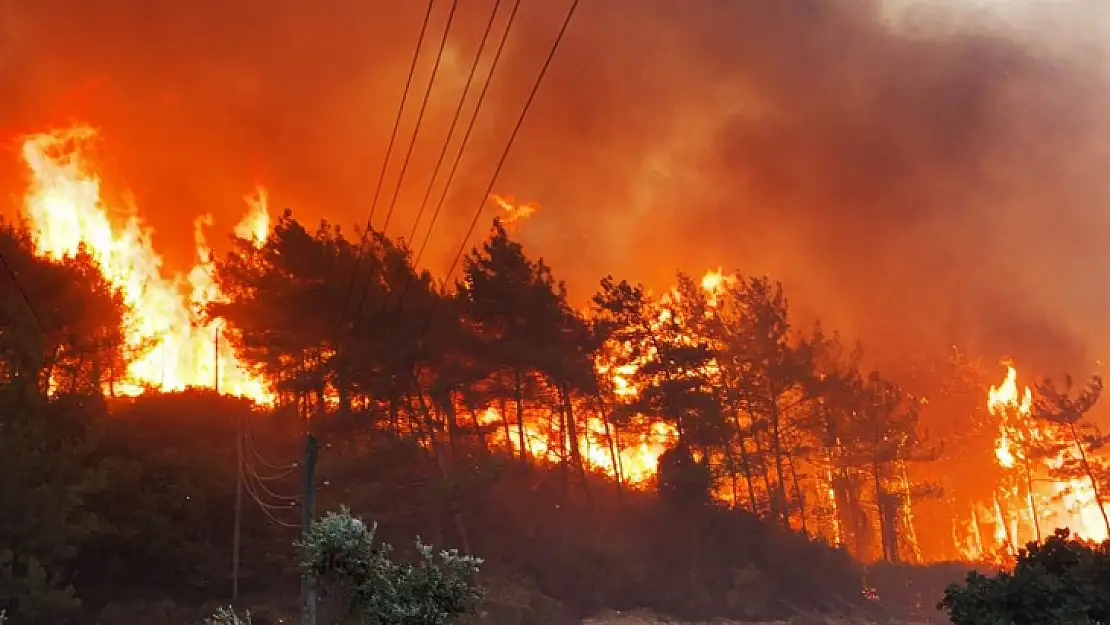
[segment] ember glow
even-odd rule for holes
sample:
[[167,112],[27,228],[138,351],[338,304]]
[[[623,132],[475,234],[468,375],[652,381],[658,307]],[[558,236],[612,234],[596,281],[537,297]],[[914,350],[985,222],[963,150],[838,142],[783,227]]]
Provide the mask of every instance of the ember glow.
[[[593,470],[611,477],[618,477],[628,484],[643,484],[653,478],[657,470],[659,457],[677,439],[673,427],[661,422],[648,424],[645,432],[638,434],[619,432],[607,425],[605,420],[595,414],[585,418],[585,428],[579,425],[577,446],[584,463]],[[525,413],[523,436],[528,457],[548,462],[560,462],[567,446],[566,437],[558,423],[548,424]],[[520,434],[517,421],[511,417],[504,419],[497,408],[490,407],[482,414],[481,421],[486,426],[502,426],[493,429],[492,442],[511,449],[515,455],[520,453]]]
[[[202,313],[205,305],[221,297],[211,277],[211,254],[202,232],[212,218],[205,216],[196,221],[197,261],[186,275],[165,276],[162,259],[153,248],[150,231],[132,211],[121,227],[112,220],[116,211],[105,205],[101,192],[101,180],[86,157],[86,150],[96,133],[91,128],[77,127],[68,130],[25,138],[21,155],[31,175],[22,208],[31,230],[38,255],[57,259],[86,250],[98,264],[107,280],[122,293],[128,312],[126,320],[128,347],[140,355],[130,363],[126,382],[114,384],[110,392],[132,396],[150,388],[166,391],[218,386],[220,391],[268,403],[273,400],[264,382],[245,371],[228,345],[219,341],[220,320],[205,319]],[[236,228],[236,233],[263,242],[269,230],[265,191],[260,190],[248,198],[249,214]]]
[[502,212],[499,216],[503,224],[510,224],[515,223],[530,217],[538,211],[540,207],[538,203],[517,203],[510,197],[494,194],[490,196],[490,200],[500,208]]

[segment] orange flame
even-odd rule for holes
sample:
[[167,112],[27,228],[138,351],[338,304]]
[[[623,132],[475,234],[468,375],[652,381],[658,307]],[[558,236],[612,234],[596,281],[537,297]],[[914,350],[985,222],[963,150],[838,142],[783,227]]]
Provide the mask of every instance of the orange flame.
[[[1032,414],[1033,395],[1028,385],[1019,390],[1016,368],[1007,364],[1007,374],[1001,385],[989,388],[987,406],[989,413],[999,419],[994,455],[1002,475],[990,505],[972,513],[971,536],[961,542],[965,558],[976,560],[990,558],[999,553],[1013,554],[1027,542],[1038,540],[1059,527],[1067,527],[1076,535],[1098,541],[1106,539],[1106,531],[1093,490],[1086,479],[1058,479],[1053,472],[1070,461],[1075,451],[1050,424],[1037,421]],[[994,526],[988,537],[983,535],[983,518],[993,518]]]
[[[522,426],[525,452],[534,459],[550,462],[560,462],[571,444],[575,445],[580,456],[591,469],[613,477],[619,476],[629,484],[645,484],[657,473],[659,457],[678,439],[675,427],[662,421],[637,423],[636,433],[616,432],[595,409],[579,406],[578,415],[584,407],[588,412],[577,429],[578,442],[568,441],[558,424],[531,418],[526,412],[523,425],[513,415],[504,415],[495,407],[487,407],[479,419],[486,426],[500,424],[502,428],[493,430],[492,442],[519,454],[521,450],[520,430]],[[612,354],[602,353],[595,364],[598,375],[609,378],[612,393],[619,399],[631,399],[640,393],[632,379],[642,362],[615,364],[611,361]],[[710,307],[714,307],[725,286],[734,283],[736,278],[719,270],[706,272],[699,283],[707,293]],[[660,303],[679,297],[676,289],[663,294]],[[507,211],[515,207],[509,200],[493,196]],[[657,322],[665,321],[670,311],[662,306]],[[728,493],[714,493],[719,499],[728,500],[732,498]],[[629,346],[616,345],[609,348],[618,352]],[[653,350],[647,349],[642,358],[649,358]]]
[[[22,157],[30,172],[28,189],[22,208],[31,228],[38,255],[59,259],[85,249],[100,267],[105,277],[122,295],[127,308],[128,347],[135,349],[150,347],[129,365],[126,379],[113,387],[116,392],[134,396],[149,387],[169,391],[195,387],[218,387],[221,391],[269,404],[273,399],[266,383],[245,370],[228,344],[219,342],[220,320],[203,318],[202,309],[221,296],[211,276],[211,254],[203,235],[203,228],[212,222],[209,215],[195,221],[198,262],[186,276],[165,277],[162,271],[162,258],[153,250],[150,231],[133,212],[122,227],[115,226],[101,196],[101,179],[91,168],[84,151],[97,134],[86,126],[64,131],[31,136],[22,143]],[[247,218],[236,227],[236,233],[262,243],[269,232],[264,190],[248,199],[251,209]]]
[[503,196],[496,194],[491,194],[490,199],[502,209],[503,213],[501,217],[502,224],[512,224],[523,220],[533,215],[539,210],[540,206],[538,203],[528,203],[518,204],[510,197]]

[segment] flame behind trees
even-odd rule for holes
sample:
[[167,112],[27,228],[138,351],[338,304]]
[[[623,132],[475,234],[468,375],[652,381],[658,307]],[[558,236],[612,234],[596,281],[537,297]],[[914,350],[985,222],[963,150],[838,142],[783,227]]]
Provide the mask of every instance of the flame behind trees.
[[[657,298],[639,286],[606,277],[586,312],[569,306],[564,288],[543,260],[532,260],[498,220],[488,238],[465,258],[462,280],[446,289],[413,268],[409,251],[376,232],[368,259],[332,224],[308,230],[286,212],[271,229],[263,190],[246,198],[251,211],[235,229],[233,250],[216,263],[203,236],[207,217],[196,221],[197,264],[187,275],[165,278],[147,233],[136,216],[116,228],[100,193],[100,181],[80,151],[92,134],[81,129],[29,138],[22,152],[31,174],[23,224],[4,226],[0,244],[36,303],[37,321],[18,300],[5,299],[0,347],[4,375],[56,393],[124,393],[212,384],[219,350],[221,390],[296,407],[305,418],[337,411],[365,413],[396,434],[414,437],[438,459],[446,477],[458,458],[503,450],[521,463],[552,462],[585,490],[591,471],[607,475],[624,487],[658,487],[683,502],[715,500],[842,545],[864,558],[918,558],[913,502],[934,493],[931,484],[911,480],[910,465],[936,456],[919,435],[921,400],[879,375],[860,371],[861,352],[816,325],[808,334],[792,327],[783,287],[769,279],[710,271],[698,278],[679,274],[675,287]],[[979,529],[966,558],[986,557],[987,544],[1013,546],[1054,525],[1067,524],[1084,536],[1103,537],[1108,526],[1098,502],[1106,491],[1100,434],[1080,417],[1097,399],[1102,386],[1094,381],[1074,399],[1047,384],[1034,404],[1031,393],[1019,394],[1012,370],[1004,385],[992,391],[988,408],[998,424],[996,456],[1002,473],[989,509],[973,526],[994,518],[994,532],[984,540]],[[510,222],[528,212],[500,197]]]
[[0,222],[0,251],[18,278],[28,300],[34,303],[33,313],[22,299],[13,297],[16,289],[3,285],[4,298],[0,302],[0,376],[7,380],[18,380],[39,392],[45,392],[51,387],[69,393],[97,393],[119,379],[126,368],[130,354],[126,346],[125,333],[126,308],[123,298],[101,274],[93,258],[84,250],[53,262],[44,262],[34,257],[34,244],[28,231],[20,225]]
[[[88,148],[97,135],[93,129],[79,126],[65,130],[31,136],[23,140],[21,154],[30,177],[22,208],[35,253],[83,271],[99,273],[105,286],[123,302],[123,337],[97,337],[86,340],[119,341],[99,348],[98,353],[110,351],[125,354],[125,368],[118,368],[119,358],[114,358],[108,377],[101,374],[110,394],[136,395],[147,389],[180,390],[190,386],[212,386],[219,376],[219,385],[224,391],[266,402],[270,399],[264,383],[246,374],[226,345],[221,349],[218,337],[222,325],[219,319],[203,316],[203,307],[222,298],[211,279],[211,255],[202,233],[211,217],[203,216],[196,221],[197,263],[187,275],[164,276],[161,257],[154,251],[151,232],[133,211],[122,228],[117,226],[102,194],[101,181],[88,159]],[[265,237],[268,219],[263,191],[246,198],[251,211],[237,229],[255,244]],[[73,383],[53,378],[51,386]]]
[[995,422],[994,458],[999,472],[994,489],[973,513],[966,539],[956,538],[964,557],[971,560],[1011,561],[1022,545],[1048,537],[1055,529],[1066,528],[1076,535],[1091,540],[1104,540],[1110,533],[1110,528],[1104,508],[1107,481],[1110,471],[1102,451],[1108,438],[1085,417],[1100,398],[1102,379],[1095,377],[1077,390],[1067,376],[1061,388],[1049,379],[1038,385],[1035,392],[1027,386],[1019,388],[1016,368],[1007,364],[1004,382],[990,388],[986,405]]
[[1051,424],[1064,432],[1070,446],[1057,446],[1051,464],[1053,476],[1070,486],[1061,495],[1065,497],[1073,497],[1086,488],[1076,485],[1077,481],[1088,480],[1090,489],[1082,507],[1088,511],[1093,508],[1101,518],[1106,533],[1097,537],[1104,539],[1110,536],[1110,520],[1105,509],[1106,502],[1104,494],[1110,471],[1110,465],[1098,455],[1109,439],[1093,424],[1083,419],[1100,399],[1103,386],[1102,377],[1095,376],[1072,397],[1073,380],[1068,375],[1062,388],[1058,388],[1050,379],[1038,386],[1038,396],[1034,403],[1033,410],[1036,417]]
[[[369,258],[355,264],[356,249],[327,223],[311,234],[287,213],[260,246],[241,241],[217,267],[217,281],[226,301],[212,305],[212,313],[228,320],[227,335],[242,360],[274,383],[279,403],[296,404],[307,417],[338,411],[362,413],[397,435],[413,437],[435,456],[446,478],[463,459],[503,451],[522,464],[554,463],[561,467],[565,492],[589,495],[590,473],[606,474],[623,487],[657,487],[687,501],[712,499],[850,547],[864,558],[918,558],[910,509],[919,487],[909,483],[906,464],[929,457],[917,431],[918,402],[890,381],[859,371],[859,353],[817,327],[808,334],[792,329],[783,287],[767,278],[709,273],[699,279],[679,274],[675,288],[656,298],[637,285],[606,277],[584,313],[568,305],[565,289],[542,260],[531,259],[498,220],[487,239],[465,256],[461,278],[447,290],[412,269],[407,252],[376,232]],[[366,307],[349,306],[340,341],[331,330],[355,265],[355,302],[366,287]],[[660,462],[677,471],[656,472]]]
[[[409,250],[374,232],[367,257],[330,223],[308,230],[286,212],[270,229],[263,194],[250,198],[251,213],[238,228],[231,253],[215,263],[202,236],[197,236],[199,268],[179,280],[162,277],[159,260],[137,218],[116,230],[99,195],[99,180],[75,149],[87,135],[37,136],[24,149],[33,177],[26,204],[34,252],[52,266],[83,263],[106,280],[98,289],[111,296],[126,340],[105,339],[114,352],[91,359],[87,349],[54,351],[87,381],[75,383],[62,370],[42,369],[37,375],[52,385],[99,384],[104,370],[125,367],[136,383],[125,392],[211,383],[217,332],[223,365],[221,389],[296,408],[307,419],[335,412],[364,414],[373,425],[416,440],[435,457],[446,479],[462,459],[504,450],[520,463],[554,462],[562,467],[568,494],[574,480],[585,493],[591,472],[607,475],[623,487],[693,490],[696,501],[712,499],[849,547],[863,558],[916,558],[911,502],[922,489],[910,481],[906,464],[929,457],[917,431],[918,402],[889,380],[859,371],[859,354],[818,327],[807,333],[792,327],[783,287],[770,279],[710,272],[699,278],[679,274],[676,287],[656,298],[639,286],[606,278],[587,313],[573,310],[549,266],[528,257],[500,223],[465,259],[461,281],[446,289],[412,266]],[[667,463],[684,476],[657,474],[659,460],[671,448]]]
[[[301,414],[314,418],[337,410],[366,415],[376,426],[419,441],[439,462],[446,478],[463,459],[504,450],[521,463],[555,463],[563,467],[568,491],[587,489],[590,473],[606,474],[628,489],[656,485],[658,461],[667,449],[680,447],[695,478],[658,485],[703,490],[701,495],[851,547],[865,558],[913,556],[903,464],[914,457],[910,401],[893,386],[887,407],[876,411],[870,402],[875,379],[860,375],[854,355],[818,328],[804,337],[790,330],[782,287],[766,279],[712,274],[702,279],[680,275],[676,288],[657,299],[637,285],[606,278],[586,315],[574,310],[546,264],[530,259],[500,225],[467,257],[462,280],[449,292],[436,287],[429,275],[413,271],[406,251],[378,235],[356,278],[355,300],[366,287],[366,304],[355,318],[353,304],[339,336],[334,332],[357,250],[335,227],[325,223],[311,232],[286,213],[262,242],[244,226],[230,253],[212,266],[219,297],[208,305],[208,315],[225,320],[224,336],[248,375],[269,381],[278,405],[296,406]],[[87,350],[42,350],[60,358],[53,368],[34,369],[36,379],[97,389],[99,370],[126,363],[126,354],[105,355],[102,365]],[[64,280],[100,294],[110,318],[81,317],[89,323],[118,328],[126,327],[126,304],[88,261],[88,279],[76,274]],[[82,262],[82,256],[34,259],[31,237],[14,228],[4,241],[24,241],[12,257],[22,271],[59,271]],[[17,353],[16,333],[4,334],[6,353]],[[889,518],[886,541],[869,538],[880,533],[880,518]],[[867,410],[874,420],[864,431],[855,415]],[[18,302],[5,297],[6,315],[19,315]],[[49,316],[48,297],[31,293]],[[5,356],[6,372],[25,366]]]

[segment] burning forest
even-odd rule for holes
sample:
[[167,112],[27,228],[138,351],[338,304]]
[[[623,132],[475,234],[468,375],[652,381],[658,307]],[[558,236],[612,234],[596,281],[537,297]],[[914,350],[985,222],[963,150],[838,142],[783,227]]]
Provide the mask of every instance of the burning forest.
[[[1099,541],[1108,534],[1098,503],[1103,461],[1086,422],[1059,421],[1049,403],[1037,411],[1033,392],[1010,365],[996,387],[980,377],[979,440],[995,465],[963,479],[983,479],[989,497],[955,500],[933,478],[946,472],[940,450],[945,440],[928,438],[926,424],[950,421],[950,415],[929,415],[935,402],[864,366],[864,351],[821,326],[795,328],[782,286],[769,278],[710,270],[697,277],[679,273],[674,287],[660,294],[608,277],[586,307],[575,310],[548,265],[527,255],[506,229],[541,209],[493,195],[490,205],[501,211],[488,238],[464,257],[458,282],[442,286],[412,267],[409,247],[373,232],[367,260],[359,262],[358,245],[327,222],[309,231],[289,213],[271,216],[264,188],[245,196],[246,214],[233,231],[232,250],[216,260],[204,235],[209,215],[195,220],[196,264],[188,273],[168,276],[139,214],[108,206],[100,193],[101,179],[85,152],[96,133],[78,127],[26,138],[21,152],[28,173],[22,221],[7,232],[47,263],[85,266],[119,307],[120,340],[89,347],[73,337],[48,332],[42,339],[48,357],[26,373],[51,394],[98,392],[112,398],[207,387],[269,407],[292,408],[305,420],[327,419],[334,413],[357,414],[401,436],[414,438],[434,457],[504,454],[521,462],[561,466],[569,482],[586,489],[593,473],[634,491],[702,484],[716,502],[844,547],[859,559],[924,562],[957,556],[968,561],[1003,561],[1025,543],[1062,526]],[[914,506],[936,506],[946,500],[952,520],[949,546],[931,553],[918,536],[949,532],[919,520]],[[345,307],[357,314],[340,326],[335,313]]]
[[[233,601],[273,585],[291,539],[310,535],[322,507],[375,515],[388,537],[415,532],[487,558],[495,617],[531,625],[640,606],[692,619],[846,612],[873,616],[893,605],[932,609],[937,598],[906,577],[1022,566],[1025,546],[1068,534],[1090,543],[1110,540],[1110,469],[1096,356],[1106,343],[1107,301],[1095,293],[1108,261],[1104,175],[1110,78],[1089,52],[1103,49],[1110,12],[1064,0],[1051,16],[1029,3],[876,0],[710,3],[687,10],[654,0],[627,7],[490,0],[315,7],[303,2],[113,8],[49,0],[0,6],[0,85],[13,96],[0,117],[0,186],[13,201],[0,209],[0,410],[0,595],[0,607],[29,623],[65,623],[86,595],[98,617],[139,597],[207,603],[229,574]],[[381,171],[365,151],[382,143]]]

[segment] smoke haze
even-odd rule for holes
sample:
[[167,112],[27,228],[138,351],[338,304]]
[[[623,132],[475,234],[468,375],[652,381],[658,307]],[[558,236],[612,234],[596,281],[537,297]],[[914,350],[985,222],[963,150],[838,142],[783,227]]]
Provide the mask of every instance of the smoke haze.
[[[1103,327],[1110,303],[1103,285],[1110,273],[1110,187],[1103,165],[1110,162],[1110,75],[1104,62],[1110,7],[1095,2],[851,0],[584,0],[495,190],[544,207],[519,230],[532,253],[545,256],[581,300],[605,272],[665,287],[676,269],[699,273],[711,266],[772,275],[785,281],[795,305],[889,356],[919,344],[942,346],[954,342],[1053,372],[1065,367],[1084,373],[1110,340]],[[102,129],[100,161],[108,185],[131,191],[171,266],[190,261],[192,219],[209,211],[226,231],[244,209],[240,199],[258,181],[271,189],[276,210],[288,206],[307,224],[325,216],[349,229],[365,218],[425,4],[408,0],[258,0],[177,2],[48,0],[0,0],[0,140],[12,147],[17,137],[81,120]],[[433,240],[431,267],[445,267],[477,204],[569,1],[525,0],[463,166]],[[406,237],[493,0],[460,0],[444,66],[388,233]],[[23,192],[16,155],[9,149],[0,156],[0,188],[7,199]],[[437,2],[416,87],[423,88],[449,3]],[[374,221],[381,228],[393,187],[399,150]],[[400,134],[402,148],[411,132],[415,101]]]

